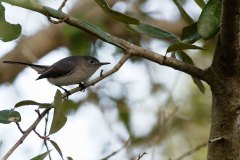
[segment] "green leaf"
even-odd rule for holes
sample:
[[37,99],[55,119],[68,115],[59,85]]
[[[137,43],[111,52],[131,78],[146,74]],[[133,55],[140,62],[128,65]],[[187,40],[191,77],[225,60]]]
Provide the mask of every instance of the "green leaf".
[[153,37],[159,38],[163,38],[176,39],[177,41],[177,36],[170,32],[164,30],[160,28],[141,22],[139,25],[128,25],[128,27],[136,32],[141,33],[139,34],[143,34]]
[[182,6],[178,1],[179,0],[173,0],[173,1],[177,7],[185,21],[189,24],[195,23],[194,22],[193,20],[184,9]]
[[[191,56],[190,58],[186,53],[181,51],[182,52],[177,52],[178,56],[184,61],[182,62],[186,62],[186,63],[194,65],[194,63],[192,59],[191,60]],[[201,92],[204,94],[205,90],[205,88],[201,80],[198,79],[192,76],[192,78],[194,82]]]
[[182,32],[182,36],[181,38],[183,42],[192,44],[193,43],[200,39],[201,37],[202,36],[198,33],[197,28],[197,23],[194,23],[190,25],[183,28]]
[[15,108],[28,105],[39,105],[39,103],[31,100],[23,100],[25,101],[21,101],[16,104],[15,104],[14,108]]
[[115,11],[110,8],[105,0],[95,0],[99,6],[103,9],[103,11],[114,19],[121,22],[128,24],[138,24],[141,22],[138,19],[134,18],[120,12]]
[[32,160],[44,160],[49,153],[50,155],[51,150],[45,152],[44,153],[37,156],[31,159]]
[[12,24],[6,21],[5,18],[5,10],[4,6],[0,3],[0,40],[2,40],[4,42],[11,41],[18,38],[20,36],[21,32],[21,25],[19,24]]
[[63,160],[63,155],[61,150],[57,143],[55,141],[51,140],[49,140],[54,147],[57,151]]
[[205,92],[205,88],[201,80],[198,79],[192,76],[192,78],[194,82],[202,93],[204,94]]
[[198,26],[198,31],[201,36],[205,39],[209,39],[212,37],[218,32],[220,24],[221,10],[221,0],[209,0],[207,4],[205,6],[199,18],[197,28]]
[[204,0],[194,0],[198,5],[200,7],[203,9],[206,4]]
[[25,101],[21,101],[16,104],[15,104],[14,108],[17,108],[22,106],[31,105],[39,105],[40,108],[49,108],[53,106],[49,103],[41,103],[31,100],[23,100]]
[[71,157],[67,157],[67,160],[73,160],[73,158]]
[[178,42],[180,43],[175,43],[168,47],[167,52],[166,50],[167,53],[172,52],[185,50],[190,49],[198,49],[203,50],[203,48],[198,46],[186,43]]
[[125,49],[122,45],[113,39],[109,34],[105,32],[95,25],[89,22],[82,20],[77,21],[86,28],[97,35],[98,37],[107,42],[114,45],[119,47],[123,49]]
[[63,102],[62,106],[63,110],[64,113],[68,114],[70,112],[75,110],[76,111],[80,106],[78,105],[80,104],[68,99],[64,99]]
[[62,95],[60,91],[58,89],[57,91],[54,98],[54,111],[52,123],[50,129],[49,134],[53,134],[59,131],[65,124],[67,120],[67,118],[64,113],[63,111],[62,104]]
[[0,123],[7,124],[11,123],[12,122],[20,122],[21,120],[21,116],[19,112],[12,110],[3,110],[1,111],[0,112]]
[[177,52],[178,56],[179,55],[183,62],[187,62],[186,63],[194,65],[194,63],[190,56],[188,56],[185,52],[181,51],[182,52]]
[[62,11],[58,10],[45,6],[43,6],[44,14],[47,15],[51,15],[53,17],[59,17],[60,18],[65,16],[65,15]]

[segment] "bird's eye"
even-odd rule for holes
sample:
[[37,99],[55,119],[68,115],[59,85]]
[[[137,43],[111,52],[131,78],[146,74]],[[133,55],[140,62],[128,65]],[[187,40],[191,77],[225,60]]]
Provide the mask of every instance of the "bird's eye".
[[93,64],[95,62],[92,60],[90,60],[89,63]]

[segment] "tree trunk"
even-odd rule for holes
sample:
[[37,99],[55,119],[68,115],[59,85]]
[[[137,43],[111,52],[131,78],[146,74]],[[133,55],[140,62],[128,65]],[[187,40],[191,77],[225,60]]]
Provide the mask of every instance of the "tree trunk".
[[[236,78],[225,78],[222,81],[224,84],[221,91],[217,91],[213,90],[212,121],[211,132],[210,134],[208,159],[211,160],[221,160],[219,159],[228,160],[236,160],[240,159],[240,115],[239,117],[240,109],[240,77]],[[222,86],[218,87],[219,88]]]
[[210,71],[212,75],[212,79],[210,84],[212,91],[213,100],[212,105],[212,121],[208,152],[208,160],[236,160],[240,159],[240,92],[240,0],[223,0],[222,20],[220,34],[214,57],[212,65]]

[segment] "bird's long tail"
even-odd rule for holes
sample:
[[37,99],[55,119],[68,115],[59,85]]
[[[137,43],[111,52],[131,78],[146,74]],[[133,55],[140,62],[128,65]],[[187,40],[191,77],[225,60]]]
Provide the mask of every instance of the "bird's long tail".
[[48,69],[50,68],[50,66],[40,65],[32,64],[23,62],[13,61],[3,61],[3,63],[11,64],[15,64],[24,65],[28,66],[32,68],[38,72],[40,74],[44,72]]

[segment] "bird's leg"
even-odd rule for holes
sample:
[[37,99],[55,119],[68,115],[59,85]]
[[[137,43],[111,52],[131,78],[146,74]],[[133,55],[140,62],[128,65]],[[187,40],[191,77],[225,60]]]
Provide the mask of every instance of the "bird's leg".
[[86,88],[84,84],[80,82],[79,85],[79,87],[82,89],[80,90],[84,92]]
[[68,96],[72,94],[66,89],[58,85],[57,86],[63,90],[64,90],[64,92],[68,95],[66,96],[68,100]]

